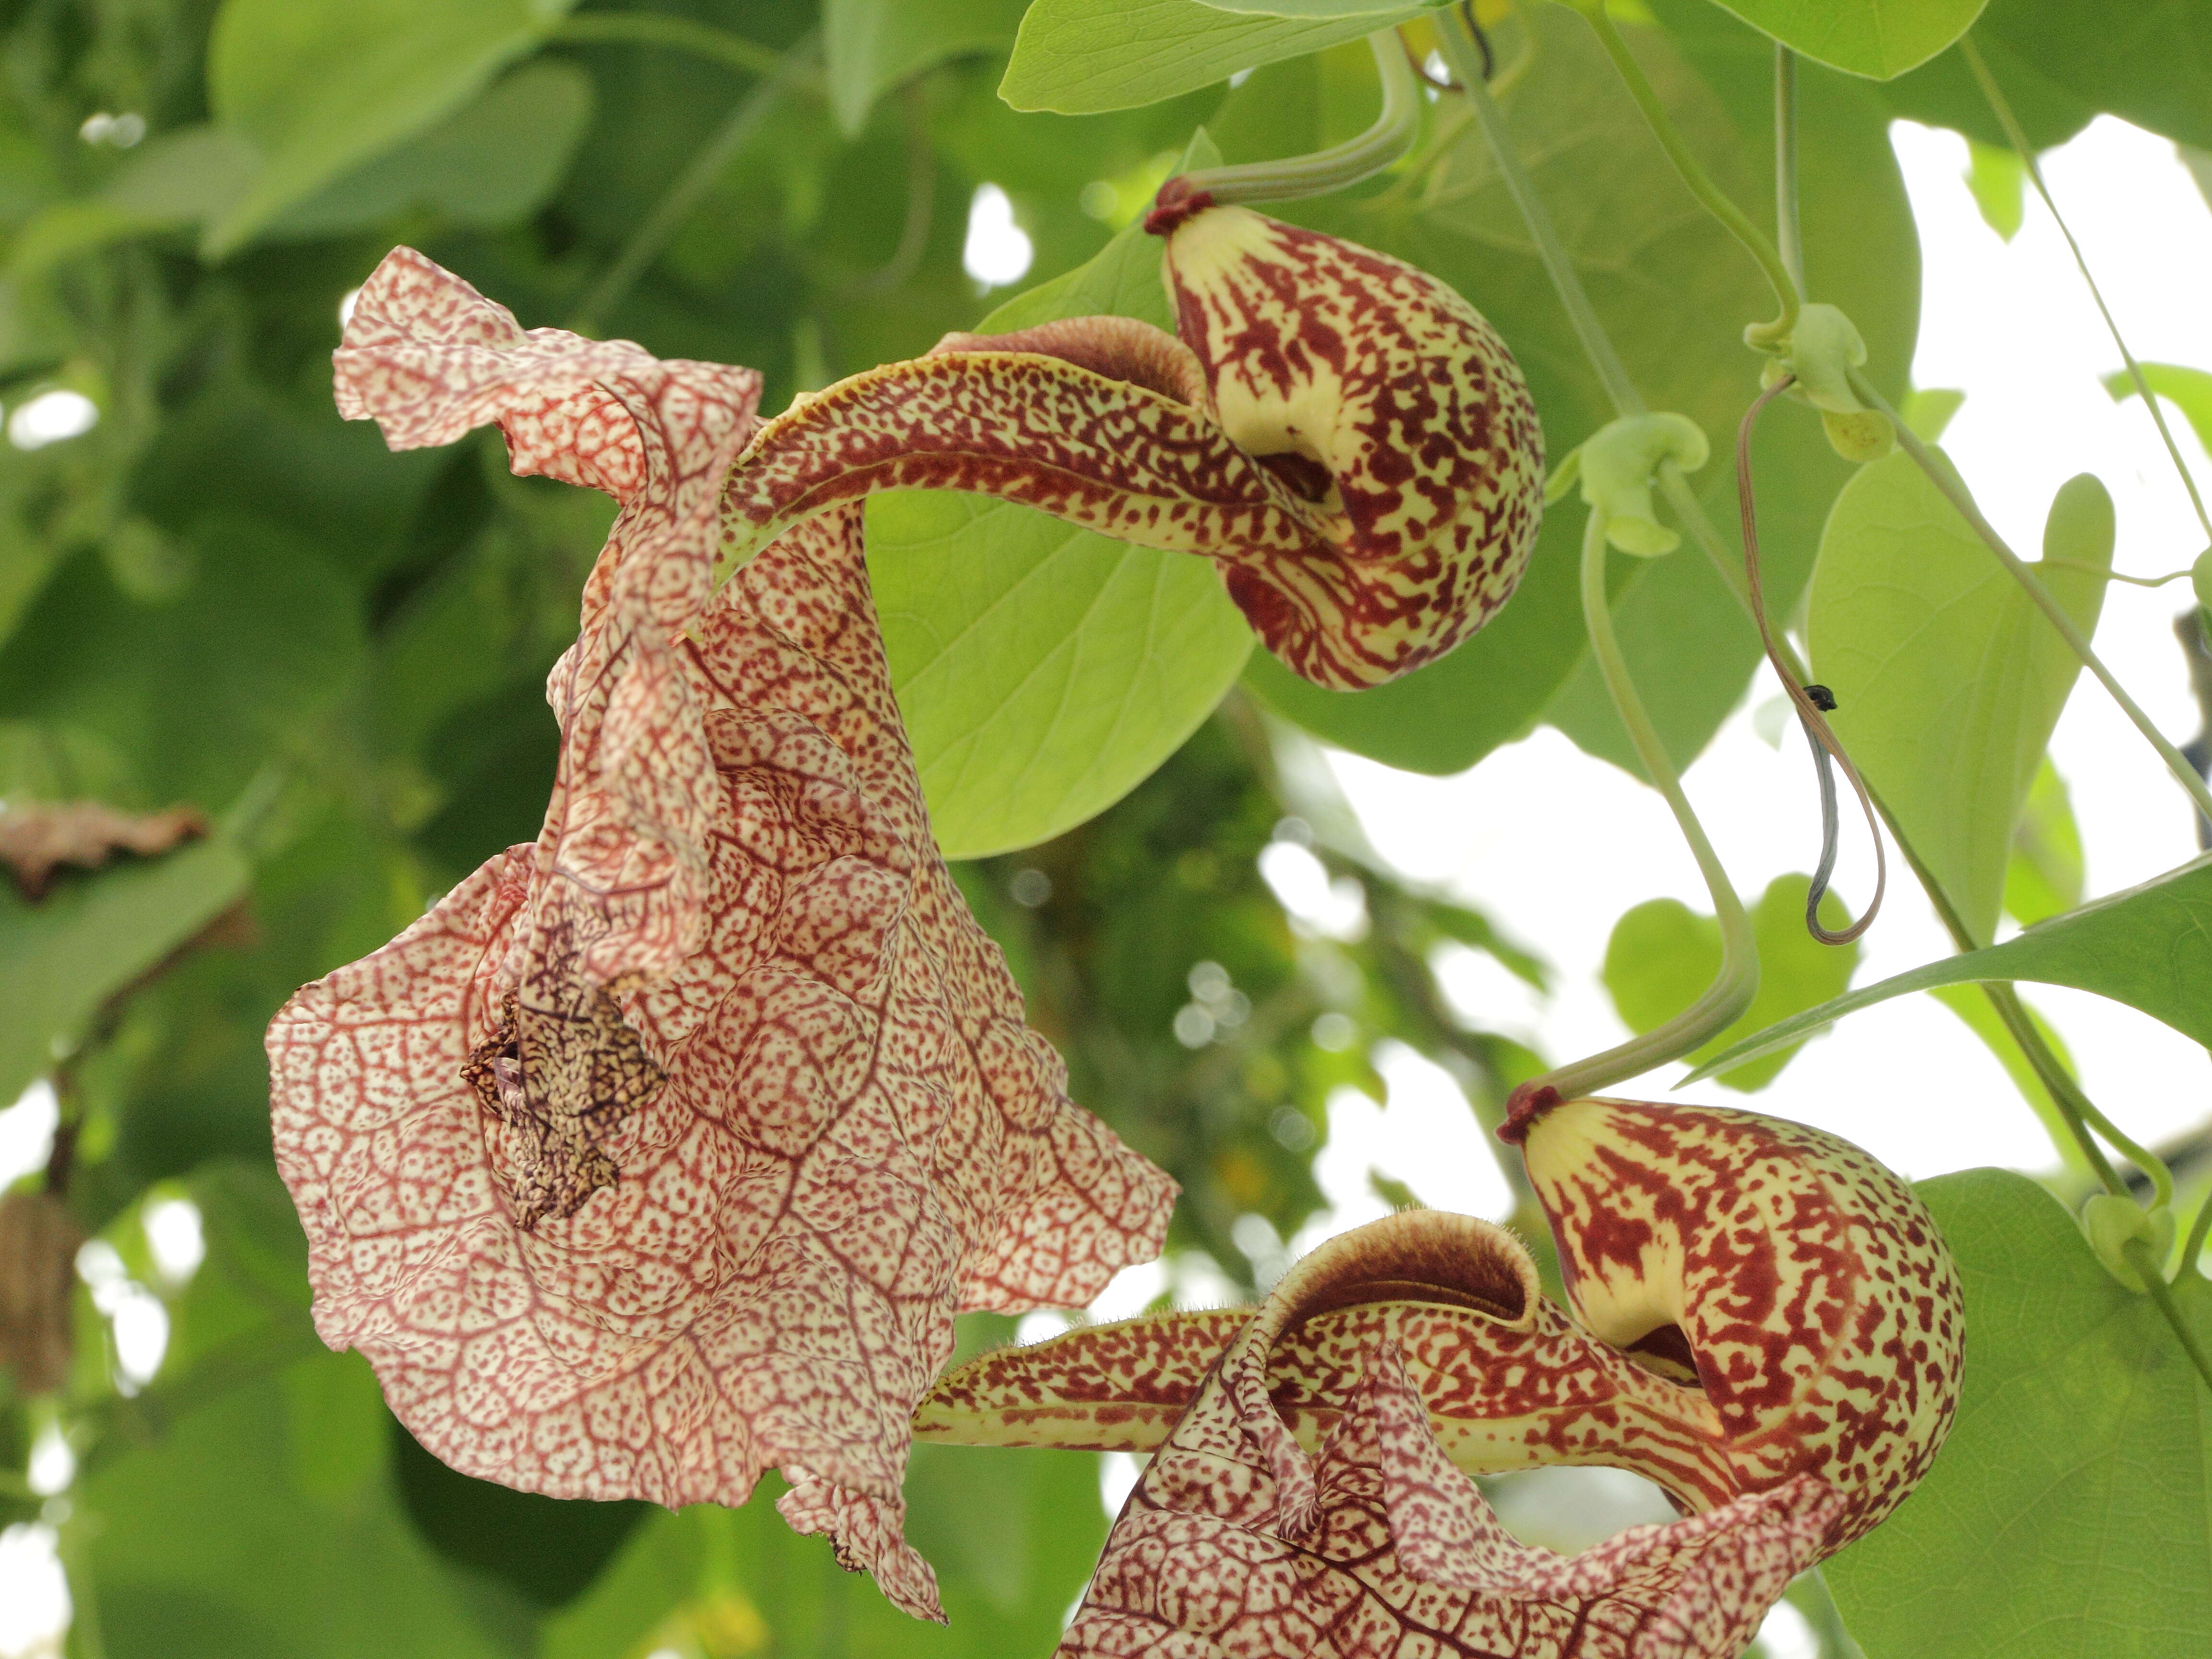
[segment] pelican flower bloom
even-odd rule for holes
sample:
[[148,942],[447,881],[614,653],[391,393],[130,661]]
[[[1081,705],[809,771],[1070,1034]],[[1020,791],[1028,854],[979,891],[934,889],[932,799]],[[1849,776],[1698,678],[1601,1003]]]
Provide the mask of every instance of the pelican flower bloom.
[[[1956,1269],[1923,1206],[1893,1174],[1833,1136],[1741,1111],[1537,1096],[1510,1124],[1555,1231],[1573,1317],[1544,1299],[1528,1250],[1507,1231],[1472,1218],[1413,1210],[1335,1238],[1296,1265],[1261,1309],[1152,1316],[981,1358],[943,1378],[916,1414],[917,1437],[960,1443],[1087,1447],[1157,1453],[1122,1512],[1061,1655],[1304,1653],[1346,1659],[1459,1650],[1527,1659],[1735,1659],[1793,1576],[1864,1532],[1898,1504],[1931,1463],[1956,1407],[1962,1326]],[[1685,1518],[1629,1531],[1571,1559],[1521,1545],[1502,1528],[1469,1476],[1549,1464],[1613,1465],[1641,1473],[1668,1491]]]
[[902,1536],[909,1413],[951,1352],[954,1313],[1079,1304],[1162,1243],[1174,1184],[1066,1097],[1061,1060],[1024,1021],[1018,992],[939,856],[884,664],[854,506],[818,516],[770,545],[719,592],[712,580],[726,471],[754,428],[755,374],[520,325],[464,282],[403,248],[365,285],[336,362],[341,410],[379,421],[393,447],[444,443],[496,421],[515,468],[607,490],[623,507],[584,592],[581,631],[548,687],[562,737],[558,776],[539,842],[501,852],[386,947],[301,989],[269,1030],[276,1155],[307,1234],[318,1332],[369,1357],[393,1410],[427,1448],[464,1473],[559,1497],[741,1504],[769,1466],[793,1483],[779,1508],[800,1531],[823,1532],[909,1613],[939,1617],[933,1573]]

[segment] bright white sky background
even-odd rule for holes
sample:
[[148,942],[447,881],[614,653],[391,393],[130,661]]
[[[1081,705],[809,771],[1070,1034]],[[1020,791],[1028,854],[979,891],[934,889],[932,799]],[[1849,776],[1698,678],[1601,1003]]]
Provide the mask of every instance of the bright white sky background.
[[[2033,556],[2052,492],[2075,471],[2095,471],[2118,504],[2118,568],[2153,575],[2186,567],[2204,541],[2140,402],[2112,403],[2099,378],[2123,366],[2048,215],[2030,193],[2024,228],[2007,245],[1983,223],[1963,181],[1967,150],[1956,135],[1899,123],[1893,134],[1921,231],[1926,283],[1914,383],[1968,393],[1943,442],[1998,529]],[[1479,1023],[1523,1036],[1555,1061],[1595,1051],[1626,1036],[1596,976],[1612,923],[1629,906],[1661,895],[1709,908],[1695,869],[1658,797],[1547,729],[1451,780],[1416,777],[1343,755],[1328,762],[1376,849],[1410,876],[1447,887],[1552,962],[1557,985],[1547,1001],[1481,957],[1466,957],[1449,987]],[[1682,1097],[1751,1105],[1841,1133],[1915,1179],[1984,1163],[2046,1170],[2057,1162],[2040,1127],[1993,1058],[1948,1010],[1918,995],[1856,1015],[1802,1053],[1763,1094],[1744,1098],[1709,1085]],[[2212,368],[2212,314],[2203,289],[2212,262],[2212,214],[2169,143],[2106,117],[2044,160],[2048,177],[2138,358]],[[1334,1206],[1291,1249],[1383,1213],[1367,1179],[1370,1165],[1405,1180],[1430,1204],[1498,1217],[1507,1198],[1488,1144],[1447,1077],[1401,1050],[1381,1057],[1391,1094],[1382,1109],[1347,1091],[1334,1104],[1319,1175]],[[2196,852],[2186,805],[2133,729],[2085,677],[2057,731],[2051,754],[2071,790],[2094,896],[2170,869]],[[1775,874],[1807,868],[1817,847],[1811,769],[1793,728],[1779,753],[1755,734],[1750,710],[1774,693],[1763,678],[1686,781],[1740,893],[1754,898]],[[2148,1017],[2081,993],[2029,988],[2069,1044],[2092,1096],[2125,1128],[2148,1142],[2193,1127],[2212,1112],[2212,1067],[2203,1049]],[[2197,729],[2184,664],[2169,630],[2186,585],[2152,592],[2112,584],[2095,643],[2147,710],[2177,742]],[[49,1653],[68,1612],[49,1528],[33,1524],[0,1535],[0,1659]],[[1859,984],[1948,953],[1948,944],[1906,872],[1894,870],[1887,907],[1868,940]],[[1018,281],[1030,251],[996,187],[985,187],[970,217],[970,266],[988,284]],[[1220,1301],[1226,1285],[1199,1263],[1129,1270],[1099,1300],[1097,1316],[1122,1317],[1170,1285],[1185,1304]],[[0,1188],[43,1162],[53,1103],[42,1088],[0,1116]],[[90,410],[26,408],[19,447],[65,441],[90,424]],[[112,1262],[82,1263],[111,1316],[160,1312],[143,1288],[111,1284]],[[1786,1607],[1764,1635],[1771,1659],[1812,1650]],[[1868,883],[1849,810],[1841,893],[1856,908]],[[167,1322],[136,1334],[133,1370],[151,1375]],[[58,1444],[33,1474],[43,1491],[67,1485]],[[2212,465],[2178,419],[2176,437],[2209,490]],[[1105,1498],[1115,1508],[1134,1466],[1108,1459]],[[1655,1098],[1678,1066],[1635,1086]],[[1036,1316],[1024,1335],[1057,1330],[1057,1316]]]

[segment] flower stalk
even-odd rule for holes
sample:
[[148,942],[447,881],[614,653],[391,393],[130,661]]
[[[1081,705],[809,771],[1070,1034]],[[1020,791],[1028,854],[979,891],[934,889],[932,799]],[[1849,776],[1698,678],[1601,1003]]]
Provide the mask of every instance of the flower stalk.
[[1171,179],[1161,191],[1154,214],[1186,215],[1205,205],[1227,205],[1301,198],[1328,193],[1354,185],[1392,166],[1409,151],[1418,132],[1420,102],[1417,78],[1395,28],[1377,31],[1368,37],[1381,83],[1382,104],[1376,119],[1367,130],[1345,143],[1302,156],[1196,170]]
[[1581,593],[1594,658],[1649,779],[1666,800],[1707,884],[1721,929],[1723,963],[1713,981],[1697,1001],[1674,1018],[1632,1040],[1547,1074],[1522,1087],[1532,1094],[1549,1088],[1565,1100],[1587,1096],[1692,1051],[1740,1019],[1755,995],[1759,980],[1756,942],[1748,917],[1681,786],[1679,777],[1634,685],[1613,626],[1606,585],[1606,514],[1594,506],[1586,524],[1580,564]]

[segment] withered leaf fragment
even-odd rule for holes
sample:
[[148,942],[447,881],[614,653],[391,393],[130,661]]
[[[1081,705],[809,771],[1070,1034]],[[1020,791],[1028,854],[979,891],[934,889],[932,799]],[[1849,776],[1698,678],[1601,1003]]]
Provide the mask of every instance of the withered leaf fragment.
[[953,488],[1012,500],[1137,545],[1208,556],[1261,639],[1297,673],[1345,690],[1381,684],[1443,655],[1482,624],[1511,594],[1536,539],[1545,472],[1540,429],[1518,368],[1487,321],[1449,286],[1395,258],[1235,207],[1210,207],[1167,224],[1163,270],[1180,337],[1123,317],[1078,318],[1001,336],[950,335],[927,357],[866,371],[799,403],[761,428],[732,475],[732,560],[810,514],[884,487]]
[[24,896],[34,902],[44,896],[60,866],[96,869],[121,852],[149,857],[207,832],[207,822],[196,809],[182,805],[149,814],[125,813],[96,801],[0,804],[0,863],[7,864]]
[[718,594],[708,577],[719,528],[713,490],[752,421],[750,372],[653,360],[635,346],[520,328],[465,283],[402,249],[371,278],[338,358],[342,405],[379,419],[394,444],[446,442],[486,420],[502,424],[517,467],[606,488],[623,507],[585,591],[582,632],[549,685],[563,747],[544,836],[495,857],[388,946],[298,993],[269,1032],[276,1157],[308,1235],[318,1331],[372,1359],[393,1409],[426,1446],[463,1472],[558,1496],[740,1504],[770,1465],[793,1482],[779,1507],[913,1613],[939,1617],[931,1570],[903,1540],[902,1486],[912,1407],[950,1353],[955,1312],[1082,1304],[1120,1267],[1158,1252],[1174,1186],[1066,1097],[1060,1060],[1023,1021],[1018,994],[938,855],[884,661],[854,507],[817,518],[769,547]]
[[63,1200],[46,1190],[19,1190],[0,1195],[0,1366],[12,1370],[17,1395],[28,1397],[58,1389],[67,1379],[71,1360],[75,1259],[84,1237]]

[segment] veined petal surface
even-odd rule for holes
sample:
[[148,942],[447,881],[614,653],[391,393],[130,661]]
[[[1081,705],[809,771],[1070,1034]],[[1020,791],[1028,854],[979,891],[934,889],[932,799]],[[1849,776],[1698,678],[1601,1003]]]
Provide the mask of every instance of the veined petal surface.
[[[951,1351],[955,1312],[1082,1304],[1121,1267],[1158,1252],[1174,1185],[1066,1098],[1060,1060],[1024,1023],[1018,992],[938,857],[883,659],[854,507],[819,516],[777,541],[718,593],[708,581],[716,465],[742,418],[696,422],[697,447],[643,440],[644,421],[593,377],[649,381],[639,349],[512,329],[512,319],[425,261],[403,261],[365,324],[368,356],[340,365],[358,410],[390,392],[396,441],[439,441],[485,416],[509,422],[519,465],[631,494],[586,592],[583,635],[553,677],[565,744],[544,837],[498,855],[389,946],[302,989],[269,1031],[276,1156],[308,1235],[318,1331],[372,1359],[394,1410],[429,1449],[466,1473],[558,1496],[739,1504],[771,1465],[793,1483],[781,1508],[795,1527],[823,1531],[908,1612],[936,1615],[933,1576],[901,1536],[909,1414]],[[678,927],[641,951],[629,898],[671,882],[664,825],[639,799],[696,834],[696,943]],[[419,361],[457,364],[458,411],[420,392]],[[656,477],[684,479],[678,514],[654,493]],[[444,329],[451,362],[419,338]],[[582,869],[629,874],[602,888]],[[538,362],[571,351],[577,373]]]

